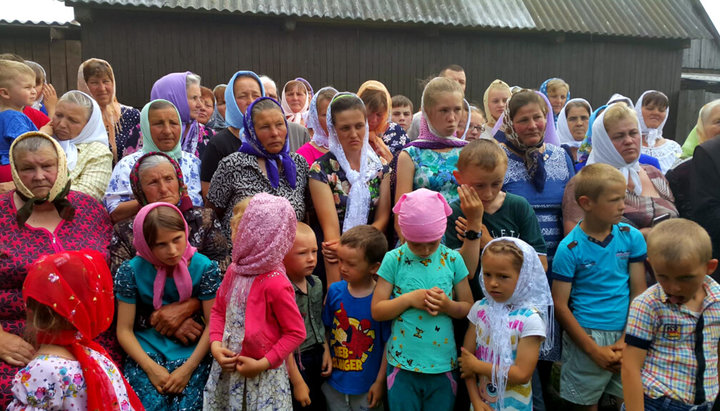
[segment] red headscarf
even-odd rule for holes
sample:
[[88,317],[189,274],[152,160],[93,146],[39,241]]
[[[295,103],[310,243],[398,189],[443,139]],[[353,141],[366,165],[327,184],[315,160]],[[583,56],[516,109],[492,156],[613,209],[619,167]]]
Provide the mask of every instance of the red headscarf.
[[[76,330],[53,333],[37,331],[37,343],[60,345],[69,350],[80,364],[87,387],[88,410],[120,409],[112,383],[103,369],[84,349],[86,347],[96,351],[109,358],[105,348],[92,340],[111,325],[114,313],[113,281],[103,255],[96,251],[87,250],[83,251],[70,251],[44,256],[31,265],[23,285],[23,299],[27,305],[29,297],[49,307],[75,327]],[[136,410],[144,410],[142,404],[126,380],[123,379],[132,407]]]

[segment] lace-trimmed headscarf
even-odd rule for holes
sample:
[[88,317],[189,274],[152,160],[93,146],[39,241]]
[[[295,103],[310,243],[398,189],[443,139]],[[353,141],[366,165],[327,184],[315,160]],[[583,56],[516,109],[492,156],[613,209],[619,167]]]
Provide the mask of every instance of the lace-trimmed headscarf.
[[520,239],[509,237],[501,237],[493,240],[486,246],[483,252],[483,257],[492,244],[500,242],[510,242],[522,251],[523,261],[513,295],[508,300],[501,303],[493,300],[486,288],[483,280],[484,276],[481,268],[480,277],[480,284],[487,303],[485,320],[490,337],[491,344],[490,348],[492,368],[492,384],[497,388],[498,404],[502,410],[509,369],[514,364],[509,319],[509,312],[523,308],[534,310],[539,314],[545,323],[546,331],[546,337],[541,346],[541,353],[547,354],[553,347],[553,334],[554,312],[552,296],[545,271],[535,249]]
[[334,97],[338,92],[334,87],[324,87],[314,94],[310,104],[309,110],[307,114],[306,127],[313,130],[313,136],[311,141],[317,145],[324,148],[329,149],[329,142],[328,135],[322,127],[319,120],[317,102],[319,96],[320,96],[326,91],[332,91]]
[[657,93],[661,94],[667,98],[663,93],[656,90],[647,90],[639,97],[634,106],[634,108],[637,114],[639,127],[642,134],[649,147],[651,148],[655,147],[656,142],[662,137],[662,131],[664,126],[667,121],[670,114],[670,110],[669,106],[666,108],[665,117],[661,124],[656,128],[649,128],[646,124],[643,117],[642,111],[643,99],[649,93]]
[[368,218],[370,207],[371,197],[368,184],[377,174],[382,167],[380,159],[369,144],[369,132],[366,118],[360,162],[360,170],[352,170],[338,137],[337,132],[332,120],[333,106],[339,99],[357,99],[361,105],[363,101],[355,94],[348,92],[343,92],[336,95],[328,105],[327,114],[327,125],[329,137],[329,149],[333,154],[344,171],[351,186],[347,201],[345,216],[343,224],[343,232],[358,225],[368,224]]

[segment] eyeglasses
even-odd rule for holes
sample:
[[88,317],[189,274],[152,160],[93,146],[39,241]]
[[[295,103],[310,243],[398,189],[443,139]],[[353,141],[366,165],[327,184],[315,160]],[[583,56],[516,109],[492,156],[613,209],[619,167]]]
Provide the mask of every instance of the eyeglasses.
[[468,129],[468,131],[476,131],[480,133],[483,133],[485,130],[485,125],[473,125],[471,124]]

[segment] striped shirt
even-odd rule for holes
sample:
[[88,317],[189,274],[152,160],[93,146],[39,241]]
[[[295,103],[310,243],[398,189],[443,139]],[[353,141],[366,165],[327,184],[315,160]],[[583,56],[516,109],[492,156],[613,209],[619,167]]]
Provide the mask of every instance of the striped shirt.
[[[630,307],[627,324],[625,340],[627,344],[646,350],[647,354],[642,370],[642,380],[645,394],[651,398],[658,398],[664,396],[693,405],[695,394],[695,376],[698,366],[694,352],[695,344],[695,330],[700,314],[689,310],[686,306],[674,304],[668,301],[668,297],[659,284],[655,284],[633,300]],[[703,299],[702,312],[704,318],[703,341],[705,369],[703,378],[706,400],[713,401],[718,393],[718,341],[720,337],[720,285],[707,275],[703,285],[707,296]]]

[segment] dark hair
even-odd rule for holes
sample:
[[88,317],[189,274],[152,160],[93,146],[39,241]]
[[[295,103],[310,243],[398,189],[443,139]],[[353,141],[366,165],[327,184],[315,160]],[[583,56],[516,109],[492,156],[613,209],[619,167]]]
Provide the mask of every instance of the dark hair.
[[565,111],[566,115],[569,115],[568,114],[571,109],[578,108],[583,108],[588,112],[588,116],[592,114],[590,107],[585,102],[581,101],[573,101],[566,104]]
[[403,95],[394,95],[391,100],[392,104],[392,108],[409,106],[411,109],[411,112],[413,108],[413,104],[411,100],[407,97]]
[[464,68],[459,65],[455,64],[451,64],[441,69],[438,75],[438,76],[442,76],[444,75],[446,71],[464,72]]
[[25,333],[26,339],[34,346],[38,345],[36,339],[38,332],[43,332],[52,335],[58,332],[77,329],[71,323],[47,305],[43,304],[32,298],[28,298],[26,311],[27,319]]
[[163,229],[171,231],[185,231],[185,222],[183,216],[175,210],[170,207],[164,206],[158,206],[150,211],[147,215],[143,223],[143,234],[146,242],[150,248],[154,247],[157,239],[157,233],[159,229]]
[[347,97],[342,97],[336,98],[330,103],[331,122],[335,125],[336,115],[339,113],[350,110],[360,110],[363,114],[366,119],[367,117],[367,113],[365,105],[362,100],[359,100],[355,98]]
[[381,263],[388,248],[388,243],[386,237],[376,228],[370,225],[360,225],[352,228],[343,233],[340,239],[340,244],[355,249],[359,249],[363,250],[365,260],[370,264]]
[[383,91],[374,89],[365,89],[359,96],[363,101],[368,112],[373,113],[380,113],[388,111],[389,107],[387,107],[387,93]]
[[508,108],[511,121],[515,116],[519,109],[529,104],[537,103],[543,114],[547,114],[547,106],[543,98],[533,91],[531,90],[522,90],[512,95],[512,96],[508,102]]
[[91,59],[83,63],[83,77],[86,82],[92,77],[105,75],[109,77],[113,82],[115,81],[111,67],[106,62],[95,59]]
[[669,101],[667,96],[663,93],[658,91],[651,91],[646,94],[643,98],[642,105],[643,107],[651,105],[655,106],[662,111],[666,109],[669,105]]

